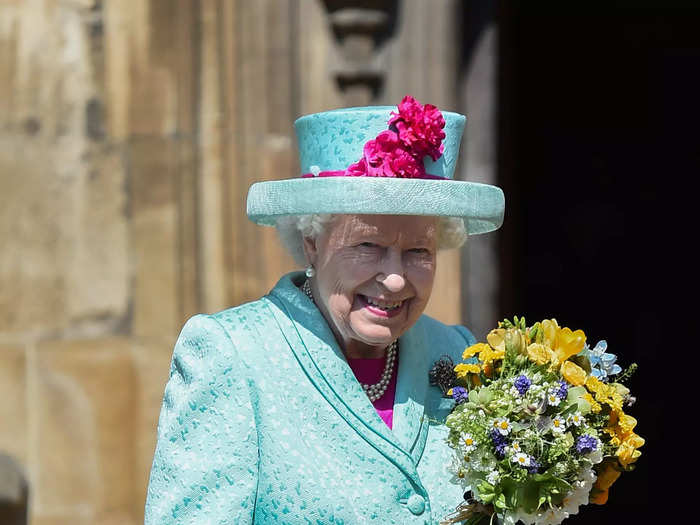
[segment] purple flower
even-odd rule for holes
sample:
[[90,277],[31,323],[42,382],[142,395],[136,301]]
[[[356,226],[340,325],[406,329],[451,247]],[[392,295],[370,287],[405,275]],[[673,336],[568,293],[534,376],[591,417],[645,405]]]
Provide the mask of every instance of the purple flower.
[[567,381],[559,380],[559,387],[556,391],[556,395],[562,400],[566,398],[568,394],[569,385],[565,382]]
[[536,460],[534,457],[530,456],[530,465],[527,467],[528,473],[533,474],[537,474],[539,469],[540,465]]
[[520,396],[524,396],[530,387],[532,383],[526,375],[521,375],[516,378],[514,382],[514,386],[519,392]]
[[468,401],[468,391],[463,387],[457,386],[452,388],[452,397],[457,405],[462,403]]
[[493,428],[492,428],[489,433],[490,438],[491,438],[495,445],[500,444],[504,444],[506,443],[506,439],[497,429]]
[[598,442],[597,438],[585,434],[578,437],[575,446],[578,453],[582,454],[586,454],[596,450]]
[[507,443],[506,439],[497,429],[492,429],[489,433],[490,438],[492,439],[495,450],[496,455],[501,459],[505,454]]

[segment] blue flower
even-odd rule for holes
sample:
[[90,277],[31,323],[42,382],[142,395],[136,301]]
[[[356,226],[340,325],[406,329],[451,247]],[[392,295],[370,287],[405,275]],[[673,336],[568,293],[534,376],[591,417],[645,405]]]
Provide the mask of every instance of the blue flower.
[[517,377],[514,381],[514,386],[517,390],[520,396],[524,396],[530,387],[532,383],[526,375],[521,374],[521,375]]
[[534,457],[530,456],[530,462],[528,468],[527,466],[528,473],[533,474],[537,474],[539,469],[540,465],[535,459]]
[[562,380],[559,380],[559,388],[555,390],[556,395],[561,399],[563,400],[564,399],[568,396],[568,392],[569,386],[566,381]]
[[577,451],[581,454],[586,454],[596,450],[598,443],[597,438],[585,434],[578,437],[575,446]]
[[494,428],[489,433],[489,437],[492,439],[495,450],[496,456],[502,459],[505,455],[507,445],[507,441],[505,436],[501,434],[498,430]]
[[457,405],[462,403],[468,401],[468,392],[466,388],[458,386],[451,388],[452,392],[451,395]]
[[617,356],[610,353],[606,353],[607,347],[607,342],[604,340],[598,342],[593,349],[588,348],[588,357],[592,367],[591,373],[600,380],[605,381],[609,376],[617,374],[621,372],[621,367],[615,363]]

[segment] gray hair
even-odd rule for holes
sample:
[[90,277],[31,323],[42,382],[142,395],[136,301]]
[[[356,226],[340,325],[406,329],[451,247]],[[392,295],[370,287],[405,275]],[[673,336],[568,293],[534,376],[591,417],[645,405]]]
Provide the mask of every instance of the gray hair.
[[[316,239],[325,229],[334,216],[330,214],[309,214],[307,215],[295,215],[283,217],[277,220],[276,229],[283,244],[294,259],[296,263],[303,267],[308,264],[303,248],[303,238],[309,238]],[[456,217],[438,217],[438,249],[444,249],[457,248],[463,245],[467,239],[467,233],[463,219]]]

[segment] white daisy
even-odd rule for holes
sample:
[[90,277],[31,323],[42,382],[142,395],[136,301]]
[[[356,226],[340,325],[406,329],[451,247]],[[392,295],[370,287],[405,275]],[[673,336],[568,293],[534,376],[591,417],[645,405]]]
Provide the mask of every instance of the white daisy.
[[577,427],[581,425],[584,421],[584,417],[578,412],[575,413],[569,416],[568,421],[569,425],[573,425]]
[[493,421],[493,428],[497,429],[501,435],[507,435],[511,432],[512,428],[509,421],[505,418],[498,418]]
[[552,418],[550,428],[554,433],[558,433],[560,434],[565,432],[567,427],[566,422],[561,416],[557,415]]
[[499,482],[500,477],[500,473],[496,470],[492,470],[487,474],[486,479],[486,481],[492,485],[494,485]]
[[509,451],[515,454],[522,452],[522,450],[518,442],[516,441],[514,441],[508,448]]
[[549,406],[557,406],[561,403],[561,399],[558,395],[556,390],[550,390],[547,394],[547,402]]
[[521,452],[522,453],[517,453],[512,456],[511,461],[519,465],[519,466],[526,467],[530,466],[530,459],[528,455]]
[[463,436],[464,451],[468,453],[471,452],[476,449],[477,442],[476,444],[476,442],[473,438],[471,434],[468,433]]

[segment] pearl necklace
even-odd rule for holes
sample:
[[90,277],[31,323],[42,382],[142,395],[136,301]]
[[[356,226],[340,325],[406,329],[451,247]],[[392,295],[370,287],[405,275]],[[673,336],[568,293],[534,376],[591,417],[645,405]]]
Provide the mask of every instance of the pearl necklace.
[[[369,398],[371,402],[375,402],[385,394],[393,374],[396,357],[398,350],[398,339],[391,343],[387,349],[385,367],[378,382],[371,385],[362,383],[362,387],[364,391]],[[307,279],[302,286],[301,289],[310,300],[315,303],[312,293],[309,280]]]

